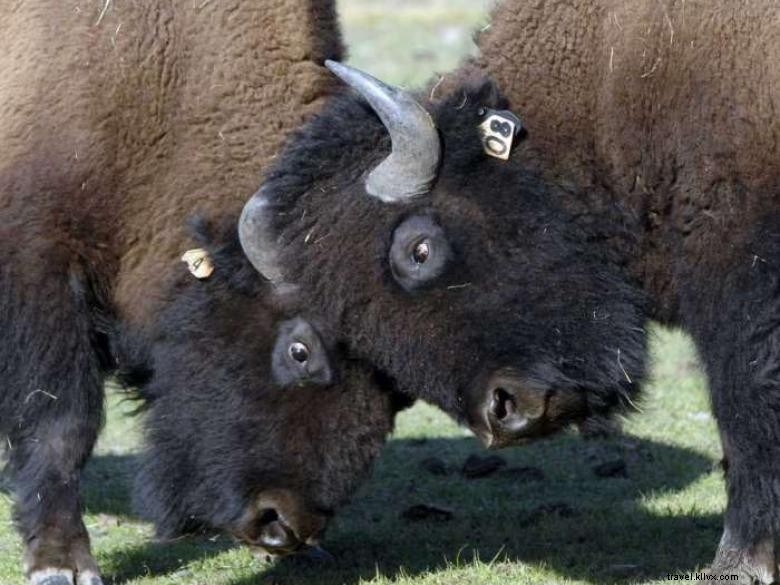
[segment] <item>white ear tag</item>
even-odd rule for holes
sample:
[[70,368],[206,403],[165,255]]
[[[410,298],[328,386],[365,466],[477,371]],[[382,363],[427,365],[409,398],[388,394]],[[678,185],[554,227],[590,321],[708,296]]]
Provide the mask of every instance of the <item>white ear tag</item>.
[[214,267],[206,250],[202,248],[197,248],[186,251],[180,259],[187,264],[188,268],[192,275],[199,279],[203,279],[207,278],[213,273]]
[[482,134],[483,148],[487,155],[504,160],[508,160],[515,139],[522,128],[521,120],[514,114],[506,110],[500,111],[489,109],[484,109],[485,120],[478,126]]

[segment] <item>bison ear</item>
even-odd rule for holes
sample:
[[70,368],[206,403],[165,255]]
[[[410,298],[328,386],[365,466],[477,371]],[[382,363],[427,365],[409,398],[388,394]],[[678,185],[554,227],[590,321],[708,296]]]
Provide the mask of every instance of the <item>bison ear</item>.
[[334,74],[364,97],[383,123],[391,137],[392,151],[377,167],[372,170],[366,181],[366,189],[369,194],[387,203],[402,202],[429,191],[437,175],[441,154],[440,139],[431,115],[407,92],[387,84],[357,69],[329,60],[324,63]]
[[251,197],[244,207],[239,220],[238,229],[239,240],[245,255],[262,276],[275,285],[280,286],[284,285],[284,278],[279,262],[279,243],[273,228],[274,205],[266,193],[261,189]]

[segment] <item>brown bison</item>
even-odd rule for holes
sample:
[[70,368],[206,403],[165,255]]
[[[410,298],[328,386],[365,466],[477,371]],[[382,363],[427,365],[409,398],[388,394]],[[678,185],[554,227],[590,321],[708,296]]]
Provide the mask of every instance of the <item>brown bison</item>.
[[[693,335],[707,369],[726,462],[729,503],[713,570],[769,583],[776,577],[774,536],[780,526],[780,110],[780,10],[775,2],[635,1],[509,2],[495,11],[493,25],[481,38],[482,56],[416,97],[335,62],[332,70],[358,92],[335,99],[290,143],[244,211],[239,228],[243,248],[258,270],[282,289],[295,283],[351,351],[392,379],[403,392],[428,399],[469,425],[488,444],[497,448],[545,435],[585,418],[630,410],[645,372],[646,321],[654,319],[684,327]],[[523,119],[528,135],[506,162],[492,155],[490,131],[513,137],[511,116],[499,113],[511,104]],[[496,77],[505,94],[484,76]]]
[[[16,2],[4,7],[0,26],[0,330],[0,381],[0,426],[16,501],[15,518],[25,544],[25,567],[33,583],[52,585],[96,585],[100,582],[81,515],[79,472],[90,454],[103,418],[103,379],[116,367],[117,349],[111,342],[117,329],[154,330],[166,307],[166,290],[184,268],[177,260],[192,245],[183,221],[194,212],[235,218],[286,133],[317,110],[335,82],[319,63],[342,54],[332,1],[289,0],[168,3],[145,0],[137,2]],[[362,397],[373,384],[372,376],[349,366],[343,379],[332,378],[340,358],[299,373],[285,360],[271,366],[272,341],[282,321],[302,315],[264,302],[256,292],[236,298],[236,305],[255,315],[230,314],[241,340],[252,336],[242,322],[257,325],[257,362],[246,367],[240,395],[235,384],[219,388],[230,409],[243,408],[244,449],[264,458],[250,468],[237,465],[223,494],[238,494],[219,520],[198,509],[197,519],[237,532],[239,507],[253,523],[248,502],[258,505],[257,538],[245,531],[238,535],[276,552],[289,552],[316,535],[330,509],[348,492],[351,475],[360,476],[390,424],[385,401],[378,399],[335,413],[351,393]],[[196,397],[177,394],[174,387],[170,400],[183,399],[181,416],[209,416]],[[301,424],[302,396],[324,402],[325,422],[313,417]],[[206,451],[202,460],[181,465],[193,483],[203,477],[214,458]],[[300,380],[306,385],[298,395],[270,384],[274,375]],[[192,422],[191,428],[225,427],[228,410],[218,410],[212,419]],[[157,359],[151,384],[179,383]],[[265,525],[287,536],[274,545],[261,536]],[[354,443],[364,425],[376,425],[367,444]],[[335,465],[311,445],[316,443],[344,460]],[[190,330],[199,331],[206,317],[192,313]],[[247,360],[243,353],[213,369],[223,375],[238,375],[224,369],[230,360]],[[193,373],[192,394],[210,389]],[[153,399],[152,414],[164,408],[167,398]],[[296,339],[307,332],[293,328],[281,332]],[[221,446],[236,447],[237,439],[228,433]],[[223,282],[217,265],[211,290]],[[335,381],[338,394],[321,386]],[[160,475],[148,470],[146,477],[161,481]],[[157,426],[151,445],[161,441]],[[315,399],[316,390],[331,394]]]

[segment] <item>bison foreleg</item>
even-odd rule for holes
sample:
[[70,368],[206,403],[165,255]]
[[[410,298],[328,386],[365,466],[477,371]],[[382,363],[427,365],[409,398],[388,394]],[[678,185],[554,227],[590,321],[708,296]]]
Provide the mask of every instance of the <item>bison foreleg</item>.
[[[724,522],[724,531],[711,569],[719,575],[740,575],[739,583],[772,583],[778,578],[774,539],[780,528],[780,275],[776,265],[751,260],[750,252],[775,259],[780,257],[780,237],[774,253],[772,240],[765,235],[745,250],[733,252],[736,263],[717,265],[701,281],[701,286],[691,287],[686,309],[688,323],[697,343],[709,377],[713,408],[721,433],[728,500]],[[702,262],[700,269],[708,267]]]
[[9,465],[15,496],[15,521],[25,544],[24,562],[26,573],[34,585],[100,585],[97,566],[90,553],[89,537],[83,522],[79,489],[81,471],[94,446],[103,416],[103,378],[105,349],[92,324],[91,313],[94,303],[88,296],[78,273],[59,274],[52,269],[41,287],[16,291],[13,281],[4,288],[5,311],[0,311],[3,336],[0,346],[0,357],[6,372],[3,420],[7,436]]

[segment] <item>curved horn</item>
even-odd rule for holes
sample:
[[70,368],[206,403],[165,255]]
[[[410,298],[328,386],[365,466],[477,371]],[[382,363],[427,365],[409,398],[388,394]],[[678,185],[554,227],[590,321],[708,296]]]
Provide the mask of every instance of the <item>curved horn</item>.
[[427,192],[436,177],[440,158],[440,139],[434,123],[429,113],[407,92],[389,85],[363,72],[340,63],[328,60],[325,64],[327,68],[366,99],[389,132],[392,144],[392,151],[370,174],[366,182],[366,189],[369,194],[389,203],[402,201]]
[[278,243],[273,234],[272,218],[273,214],[273,206],[268,198],[261,189],[251,197],[245,205],[241,214],[238,225],[239,240],[245,254],[255,268],[268,280],[277,285],[283,283],[283,275],[278,263]]

